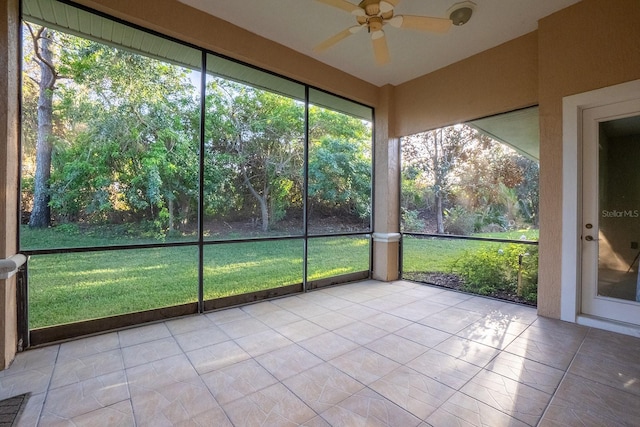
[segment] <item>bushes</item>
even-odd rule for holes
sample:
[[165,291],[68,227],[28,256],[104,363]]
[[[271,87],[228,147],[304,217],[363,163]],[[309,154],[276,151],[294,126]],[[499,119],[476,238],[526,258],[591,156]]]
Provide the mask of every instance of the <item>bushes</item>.
[[[497,248],[493,245],[486,246],[474,251],[468,251],[452,264],[452,270],[456,271],[464,280],[464,290],[470,292],[483,295],[500,296],[505,294],[519,297],[530,303],[535,303],[537,299],[538,255],[538,248],[534,246],[527,246],[519,244],[508,244]],[[520,275],[520,289],[518,286]]]
[[444,214],[445,232],[449,234],[458,235],[469,235],[476,231],[474,225],[475,218],[473,213],[469,213],[462,207],[457,206],[451,209],[445,210]]
[[425,222],[419,216],[419,212],[416,210],[408,210],[401,207],[401,223],[402,231],[407,232],[422,232],[425,228]]

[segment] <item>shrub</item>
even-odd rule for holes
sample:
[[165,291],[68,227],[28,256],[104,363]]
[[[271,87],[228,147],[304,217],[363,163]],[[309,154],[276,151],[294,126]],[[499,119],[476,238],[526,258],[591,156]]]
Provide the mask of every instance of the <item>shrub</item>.
[[464,208],[457,206],[456,207],[445,210],[444,215],[445,230],[448,234],[461,235],[469,235],[475,231],[475,215],[466,211]]
[[415,210],[409,210],[402,208],[402,231],[410,232],[413,231],[421,231],[425,228],[425,224],[423,220],[419,218],[419,211]]
[[[537,301],[538,247],[529,247],[519,244],[506,244],[497,249],[495,245],[488,245],[474,251],[468,251],[453,263],[452,269],[458,272],[465,282],[464,287],[466,291],[484,295],[491,295],[503,293],[514,295],[518,294],[518,274],[520,270],[521,284],[520,297],[529,302]],[[522,255],[522,266],[520,267],[520,255]]]
[[501,232],[507,230],[509,223],[508,219],[497,206],[489,206],[483,209],[480,209],[475,212],[474,231],[477,232]]
[[466,291],[484,295],[490,295],[498,290],[502,290],[509,287],[510,281],[506,273],[504,253],[495,249],[495,247],[487,246],[475,251],[466,251],[462,257],[455,261],[455,268],[463,278],[465,283],[464,287]]
[[78,235],[80,231],[78,225],[74,223],[64,223],[57,225],[55,228],[56,231],[67,234],[68,235]]

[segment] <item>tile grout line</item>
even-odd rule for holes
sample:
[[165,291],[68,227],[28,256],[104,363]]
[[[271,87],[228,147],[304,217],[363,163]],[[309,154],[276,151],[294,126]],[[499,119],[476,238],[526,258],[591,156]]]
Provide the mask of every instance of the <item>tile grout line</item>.
[[[462,391],[463,388],[470,383],[475,378],[484,371],[493,372],[485,368],[496,359],[503,353],[511,354],[526,360],[531,360],[513,353],[506,351],[506,347],[502,349],[490,346],[488,346],[494,348],[499,351],[495,356],[491,357],[490,360],[481,366],[473,364],[472,365],[480,367],[480,369],[477,373],[472,376],[462,385],[456,391],[456,393],[460,393],[480,403],[482,403],[496,410],[513,419],[521,422],[525,424],[529,424],[524,421],[504,411],[503,410],[487,404],[479,400],[475,397]],[[511,342],[520,337],[526,331],[532,326],[533,322],[530,323],[526,325],[528,326],[515,336],[515,338]],[[456,334],[460,332],[459,330],[458,332],[452,335],[452,336],[465,339],[469,339],[464,337],[460,337]],[[545,409],[541,415],[539,419],[537,425],[539,423],[546,410],[546,406]],[[495,374],[507,379],[511,378],[506,377],[501,374],[496,372]],[[526,384],[515,381],[521,384],[527,386]],[[536,390],[534,387],[528,386]],[[543,364],[547,367],[549,365]],[[449,413],[451,412],[444,410]],[[539,362],[533,361],[539,363]],[[544,392],[540,390],[539,391]],[[547,405],[548,408],[548,402]]]
[[565,380],[576,358],[586,339],[588,335],[592,328],[589,328],[582,339],[580,344],[576,350],[570,362],[565,370],[561,379],[551,396],[536,426],[540,426],[545,416],[549,410],[551,403],[557,395],[558,391]]
[[125,366],[124,359],[123,348],[121,344],[119,331],[115,333],[118,339],[118,348],[120,352],[120,357],[122,358],[122,362],[125,380],[127,386],[127,390],[129,397],[128,401],[131,407],[131,412],[133,419],[133,423],[134,427],[138,425],[137,420],[135,408],[133,404],[133,397],[127,371],[129,369]]
[[[169,331],[170,335],[175,341],[189,365],[192,368],[202,385],[207,391],[213,400],[224,414],[226,418],[232,426],[235,426],[224,407],[215,397],[207,384],[202,377],[203,374],[200,374],[185,350],[176,337],[176,336],[181,334],[175,334],[167,324],[169,322],[167,321],[162,322]],[[231,338],[228,334],[206,316],[206,313],[198,313],[198,316],[204,316],[207,320],[211,321],[211,324],[220,330],[229,339],[222,342],[231,341],[235,343],[235,339]],[[134,423],[138,423],[134,415]],[[200,330],[196,328],[194,331],[198,331]],[[133,408],[133,398],[132,400],[132,410]],[[185,333],[189,333],[193,331],[186,332]]]
[[37,419],[37,425],[39,426],[41,422],[42,417],[44,413],[44,409],[46,405],[54,373],[55,373],[60,352],[61,344],[56,344],[57,347],[56,356],[54,360],[54,364],[51,375],[49,379],[44,393],[44,397],[42,405],[39,409],[39,413]]

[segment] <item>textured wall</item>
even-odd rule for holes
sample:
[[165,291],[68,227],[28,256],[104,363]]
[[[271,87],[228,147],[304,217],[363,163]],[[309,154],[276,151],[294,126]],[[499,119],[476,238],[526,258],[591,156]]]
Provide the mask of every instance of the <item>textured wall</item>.
[[562,98],[568,96],[640,78],[640,0],[584,0],[575,5],[540,20],[538,29],[539,61],[539,94],[541,139],[540,160],[541,169],[540,184],[541,197],[540,216],[540,241],[539,314],[559,318],[561,299],[561,273],[562,253],[561,249],[562,217]]
[[396,136],[402,136],[513,110],[537,104],[538,90],[537,33],[533,32],[439,70],[400,85],[396,89]]
[[[0,3],[0,76],[0,112],[0,259],[8,258],[16,253],[17,216],[18,164],[18,86],[19,82],[18,65],[19,61],[18,48],[19,21],[18,8],[18,0],[8,0]],[[7,280],[0,280],[0,369],[7,367],[15,355],[17,330],[16,315],[16,290],[15,276]]]

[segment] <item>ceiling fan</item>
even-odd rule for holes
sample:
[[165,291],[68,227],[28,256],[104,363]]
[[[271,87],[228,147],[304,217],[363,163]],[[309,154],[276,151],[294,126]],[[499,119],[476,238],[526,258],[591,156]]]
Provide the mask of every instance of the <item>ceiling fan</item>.
[[400,0],[363,0],[357,5],[344,0],[316,0],[322,3],[338,8],[351,13],[356,16],[357,24],[338,33],[316,46],[314,50],[318,52],[323,52],[349,36],[366,28],[371,35],[374,53],[376,61],[380,66],[390,62],[390,57],[383,26],[389,24],[393,27],[440,33],[446,33],[452,25],[452,19],[422,16],[406,15],[394,15],[394,9]]

